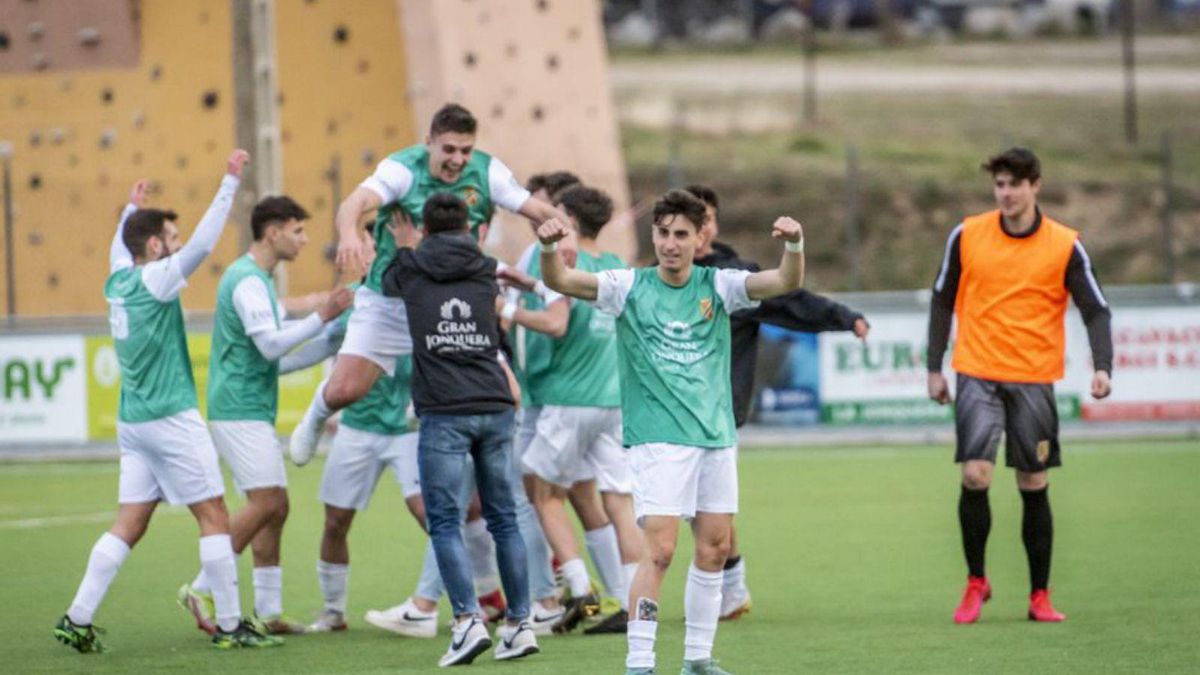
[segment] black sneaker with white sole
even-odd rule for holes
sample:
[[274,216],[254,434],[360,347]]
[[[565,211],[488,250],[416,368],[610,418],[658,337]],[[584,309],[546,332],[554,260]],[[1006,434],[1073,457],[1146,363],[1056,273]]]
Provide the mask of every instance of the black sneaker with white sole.
[[626,634],[628,630],[628,613],[624,610],[619,610],[616,612],[612,613],[596,624],[590,626],[584,630],[584,634],[588,635],[609,634]]
[[568,599],[564,603],[564,610],[562,618],[553,626],[553,632],[557,634],[567,634],[586,618],[596,615],[600,609],[600,600],[594,592],[581,596]]
[[452,627],[451,643],[447,651],[439,660],[439,667],[470,664],[480,654],[487,650],[492,643],[485,625],[479,617],[474,616],[467,620],[459,622]]

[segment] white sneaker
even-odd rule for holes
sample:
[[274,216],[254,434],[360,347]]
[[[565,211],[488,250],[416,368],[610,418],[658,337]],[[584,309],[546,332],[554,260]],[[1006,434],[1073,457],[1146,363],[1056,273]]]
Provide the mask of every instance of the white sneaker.
[[511,660],[538,653],[539,649],[533,630],[528,621],[521,621],[517,626],[503,625],[498,628],[495,635],[497,643],[494,654],[496,660]]
[[477,656],[487,650],[492,644],[485,624],[479,617],[473,616],[457,623],[452,628],[452,641],[447,651],[439,660],[438,666],[443,667],[470,664]]
[[722,596],[719,619],[723,621],[734,620],[751,611],[751,596],[747,586],[743,584],[732,585],[722,588]]
[[334,610],[324,609],[315,621],[306,628],[306,632],[319,633],[345,631],[348,626],[343,613]]
[[365,620],[372,625],[397,634],[417,638],[434,638],[437,634],[437,611],[425,612],[418,609],[409,597],[404,603],[384,610],[369,610],[365,616]]
[[561,605],[557,606],[553,609],[548,609],[535,601],[532,605],[532,611],[527,621],[535,636],[546,636],[553,635],[553,626],[562,618],[564,611]]
[[288,454],[293,463],[299,466],[305,466],[315,455],[323,424],[315,419],[314,409],[311,404],[302,419],[294,429],[289,440]]

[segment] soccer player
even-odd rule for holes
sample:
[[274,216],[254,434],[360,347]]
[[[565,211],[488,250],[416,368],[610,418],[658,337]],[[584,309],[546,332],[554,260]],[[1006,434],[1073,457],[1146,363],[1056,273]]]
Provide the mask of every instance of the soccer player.
[[756,272],[697,267],[693,263],[705,217],[704,203],[683,190],[671,190],[654,204],[652,238],[658,265],[634,270],[608,270],[597,274],[564,267],[553,245],[566,235],[569,226],[555,219],[538,227],[544,283],[558,292],[589,301],[617,318],[624,444],[628,449],[633,477],[634,511],[643,531],[644,553],[631,586],[627,672],[638,675],[654,672],[659,592],[674,553],[680,518],[691,519],[696,548],[685,591],[685,674],[728,675],[711,658],[720,609],[723,569],[729,550],[732,519],[738,504],[735,427],[730,388],[730,314],[800,287],[803,276],[803,232],[800,223],[784,216],[775,221],[772,235],[787,242],[779,269]]
[[508,602],[507,622],[497,630],[496,660],[520,658],[538,651],[537,641],[527,620],[530,611],[526,549],[518,528],[513,494],[511,453],[515,399],[500,359],[497,302],[496,262],[482,253],[469,231],[468,203],[450,193],[430,196],[422,209],[426,235],[416,249],[400,249],[382,277],[382,288],[389,297],[403,297],[413,337],[413,402],[421,421],[418,460],[428,525],[441,575],[451,600],[455,618],[451,645],[438,664],[442,666],[467,664],[492,644],[480,615],[461,534],[462,512],[459,496],[467,482],[467,456],[471,456],[485,520],[496,546],[500,574]]
[[[344,409],[340,425],[322,475],[320,497],[325,506],[326,515],[317,570],[325,608],[306,632],[327,632],[345,630],[349,565],[348,534],[357,511],[366,508],[384,469],[390,467],[402,491],[407,508],[423,531],[426,526],[417,462],[417,434],[408,430],[407,411],[410,399],[411,355],[403,355],[397,359],[396,375],[378,379],[367,397]],[[434,638],[437,634],[437,601],[444,591],[432,551],[429,546],[416,592],[403,604],[383,611],[369,610],[365,618],[371,624],[408,637]],[[500,596],[494,548],[476,504],[471,504],[464,538],[472,563],[477,588]],[[285,356],[280,362],[280,375],[313,366],[338,353],[352,309],[348,309],[316,338]],[[488,605],[486,597],[480,597],[481,608],[502,618],[503,611]]]
[[199,554],[202,567],[210,579],[216,618],[213,642],[219,648],[277,646],[280,639],[260,634],[248,621],[242,620],[237,587],[237,573],[217,456],[199,413],[179,294],[192,274],[214,248],[222,232],[249,155],[237,149],[228,157],[226,174],[215,197],[189,241],[181,247],[175,212],[142,207],[148,181],[137,182],[124,210],[110,249],[110,274],[103,289],[110,308],[110,322],[121,374],[121,394],[118,415],[118,444],[120,451],[119,507],[115,523],[93,546],[82,582],[70,606],[53,631],[58,640],[82,653],[104,651],[92,619],[131,548],[141,539],[160,500],[187,505],[200,525]]
[[[608,592],[620,600],[621,609],[586,631],[591,634],[625,632],[628,613],[628,585],[641,555],[640,535],[634,521],[628,461],[620,441],[621,421],[615,324],[611,316],[595,310],[589,303],[572,301],[551,291],[545,310],[527,310],[508,303],[502,313],[520,325],[552,336],[546,368],[539,387],[541,410],[536,423],[536,435],[523,456],[525,471],[544,531],[559,560],[571,594],[560,630],[566,633],[598,605],[573,527],[564,508],[569,489],[573,491],[573,504],[584,528],[588,551]],[[625,267],[619,258],[601,250],[596,238],[613,213],[612,201],[603,191],[575,184],[556,195],[557,205],[567,213],[580,241],[575,268],[594,273]],[[534,279],[515,270],[504,270],[500,277],[532,291]]]
[[[302,633],[304,626],[283,618],[280,540],[289,509],[282,452],[275,431],[278,396],[278,361],[284,354],[320,333],[324,324],[337,318],[353,299],[349,290],[342,287],[330,293],[317,309],[302,320],[282,325],[284,310],[276,296],[272,274],[279,262],[294,260],[307,242],[304,226],[309,214],[298,204],[286,195],[263,198],[253,209],[251,220],[253,240],[248,253],[227,267],[218,285],[207,393],[207,414],[216,448],[230,468],[237,489],[246,495],[247,503],[232,520],[233,548],[238,554],[249,544],[254,556],[255,615],[270,634]],[[211,582],[203,568],[192,583],[179,590],[179,602],[195,616],[198,626],[206,630],[206,608]]]
[[974,623],[992,592],[984,567],[986,541],[992,524],[988,494],[1001,436],[1005,437],[1006,464],[1016,470],[1016,482],[1023,504],[1022,536],[1027,555],[1031,585],[1028,619],[1053,623],[1066,618],[1051,605],[1049,588],[1053,525],[1048,493],[1048,470],[1061,464],[1054,382],[1064,376],[1064,316],[1072,297],[1086,325],[1094,372],[1089,393],[1098,400],[1110,395],[1112,359],[1111,312],[1077,232],[1043,214],[1036,202],[1042,184],[1039,159],[1028,149],[1012,148],[991,158],[981,167],[990,173],[997,209],[967,218],[951,231],[933,288],[928,335],[928,395],[940,404],[950,403],[951,395],[941,367],[955,313],[959,325],[951,364],[957,375],[955,412],[957,445],[955,461],[961,464],[962,483],[958,511],[968,575],[967,587],[953,618],[957,624]]
[[[865,340],[869,332],[869,325],[864,316],[834,301],[803,289],[762,302],[758,307],[739,311],[730,315],[732,363],[731,374],[735,425],[740,428],[747,420],[753,395],[753,384],[758,352],[758,338],[760,326],[766,324],[802,332],[851,331],[859,338]],[[715,191],[705,185],[691,185],[685,189],[706,204],[706,219],[701,231],[702,239],[696,253],[695,264],[699,266],[759,271],[758,263],[741,259],[733,248],[716,240],[719,233],[718,211],[719,200]],[[721,620],[734,620],[751,610],[751,597],[745,578],[745,561],[739,550],[735,527],[731,532],[731,549],[723,575]]]
[[472,235],[482,242],[495,205],[540,222],[559,214],[551,205],[530,196],[501,161],[475,148],[477,121],[462,105],[446,104],[434,115],[425,144],[402,149],[380,162],[374,174],[353,191],[339,206],[335,220],[339,235],[337,267],[361,267],[367,250],[357,230],[360,217],[377,209],[374,232],[378,252],[363,285],[355,294],[355,308],[339,358],[329,379],[319,386],[313,401],[289,442],[289,455],[300,466],[312,459],[323,424],[334,412],[364,397],[381,374],[393,375],[396,357],[413,350],[402,300],[381,295],[381,274],[395,256],[396,242],[389,225],[394,211],[402,211],[407,221],[420,228],[423,205],[431,195],[444,192],[457,195],[467,203]]

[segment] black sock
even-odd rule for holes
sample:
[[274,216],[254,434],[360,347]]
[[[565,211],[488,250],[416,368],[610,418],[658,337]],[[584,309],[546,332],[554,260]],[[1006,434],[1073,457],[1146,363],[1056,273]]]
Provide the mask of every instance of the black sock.
[[1047,589],[1050,570],[1053,536],[1053,522],[1047,487],[1040,490],[1020,491],[1024,506],[1022,536],[1026,550],[1030,571],[1031,591]]
[[970,576],[985,577],[984,563],[986,544],[991,525],[991,516],[987,489],[975,490],[962,486],[958,509],[964,551]]
[[742,556],[738,555],[739,556],[734,556],[728,557],[726,561],[723,569],[726,570],[732,569],[734,567],[742,560]]

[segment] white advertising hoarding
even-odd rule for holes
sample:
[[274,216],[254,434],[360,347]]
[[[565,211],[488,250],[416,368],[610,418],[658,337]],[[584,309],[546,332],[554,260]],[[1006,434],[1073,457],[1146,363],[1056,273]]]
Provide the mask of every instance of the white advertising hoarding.
[[84,442],[87,438],[87,414],[84,339],[80,336],[58,336],[34,335],[24,336],[0,337],[0,443],[31,441],[56,442]]

